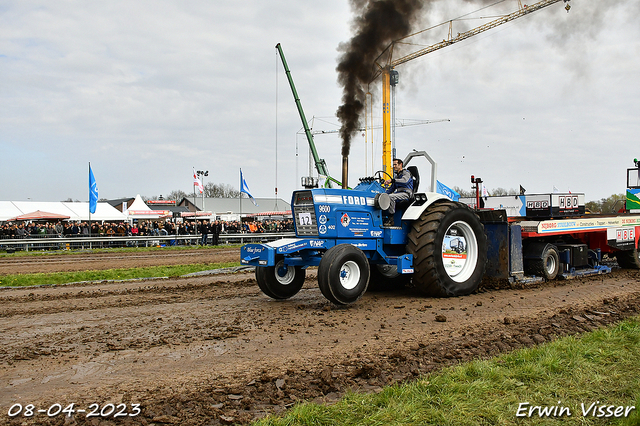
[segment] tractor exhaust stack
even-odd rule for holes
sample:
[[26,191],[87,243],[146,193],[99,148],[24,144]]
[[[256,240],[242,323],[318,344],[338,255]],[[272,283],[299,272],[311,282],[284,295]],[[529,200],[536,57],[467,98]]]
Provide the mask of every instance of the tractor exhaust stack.
[[342,159],[342,189],[348,189],[348,156],[343,156]]

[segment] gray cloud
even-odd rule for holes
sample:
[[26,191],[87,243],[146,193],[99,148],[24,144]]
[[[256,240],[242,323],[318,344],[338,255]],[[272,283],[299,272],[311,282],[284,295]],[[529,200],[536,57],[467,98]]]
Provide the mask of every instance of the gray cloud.
[[[0,200],[88,198],[87,164],[90,160],[103,198],[163,194],[175,189],[191,190],[191,167],[210,170],[211,181],[238,186],[240,166],[255,196],[272,197],[277,182],[280,196],[287,199],[307,169],[306,142],[295,135],[301,126],[273,46],[281,41],[308,117],[332,116],[342,101],[335,68],[340,56],[337,47],[351,39],[352,10],[345,0],[312,4],[287,1],[226,3],[199,1],[184,3],[166,0],[158,2],[63,3],[6,1],[0,7],[0,79],[0,154],[2,158]],[[489,187],[525,187],[530,191],[547,192],[553,187],[585,192],[590,200],[624,190],[624,170],[636,155],[634,141],[638,133],[640,30],[631,17],[639,8],[638,4],[573,0],[570,14],[558,4],[508,25],[399,67],[398,117],[417,119],[451,118],[451,122],[397,129],[397,147],[401,155],[411,149],[427,149],[438,162],[440,179],[449,185],[467,186],[468,174],[482,175]],[[426,27],[474,10],[476,5],[462,1],[435,2],[416,25]],[[335,174],[339,170],[341,143],[336,135],[317,136],[318,151]],[[365,148],[361,135],[355,134],[350,155],[351,181],[365,173]],[[278,177],[275,173],[276,136],[278,143]],[[374,168],[380,168],[380,154],[376,154]],[[380,151],[379,131],[374,146]],[[380,116],[379,100],[373,114]]]

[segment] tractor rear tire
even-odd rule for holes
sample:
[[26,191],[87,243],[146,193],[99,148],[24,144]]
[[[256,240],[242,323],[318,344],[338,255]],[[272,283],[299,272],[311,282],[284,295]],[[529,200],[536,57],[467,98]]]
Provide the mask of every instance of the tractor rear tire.
[[298,293],[301,289],[305,280],[306,270],[299,266],[288,266],[284,264],[284,258],[280,256],[276,260],[275,266],[263,267],[256,267],[255,272],[257,282],[259,287],[264,294],[274,299],[280,300],[289,299]]
[[356,302],[366,292],[369,280],[370,273],[369,262],[364,252],[350,244],[340,244],[331,248],[323,255],[318,268],[318,279],[319,287],[322,293],[328,300],[337,305],[348,305]]
[[[476,291],[484,275],[487,257],[487,240],[483,226],[476,214],[464,204],[450,201],[436,202],[427,208],[418,220],[414,221],[408,235],[407,252],[413,255],[414,272],[412,280],[415,287],[428,296],[445,297],[468,295]],[[452,247],[454,242],[460,253]]]
[[410,282],[411,276],[410,274],[401,274],[397,272],[397,265],[381,264],[370,264],[370,277],[367,291],[372,292],[378,292],[389,291],[403,288]]

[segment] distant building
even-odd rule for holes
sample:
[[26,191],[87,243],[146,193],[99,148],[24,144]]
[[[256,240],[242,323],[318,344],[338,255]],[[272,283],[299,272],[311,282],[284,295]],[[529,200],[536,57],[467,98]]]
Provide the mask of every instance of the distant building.
[[126,211],[129,207],[134,202],[135,198],[136,197],[132,197],[130,198],[122,198],[110,200],[102,200],[105,202],[109,204],[119,211],[122,212]]
[[278,198],[255,198],[257,206],[248,198],[204,198],[204,211],[203,208],[203,197],[184,197],[178,204],[178,206],[185,206],[191,213],[195,213],[199,216],[205,217],[202,213],[209,212],[212,213],[205,218],[213,220],[238,220],[242,217],[252,216],[265,217],[273,216],[272,217],[291,218],[291,205],[282,199]]

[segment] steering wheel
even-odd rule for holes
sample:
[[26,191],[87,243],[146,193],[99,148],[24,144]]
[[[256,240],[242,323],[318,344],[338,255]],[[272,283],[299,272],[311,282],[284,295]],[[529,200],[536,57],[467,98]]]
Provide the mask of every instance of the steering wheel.
[[374,179],[376,179],[381,185],[384,184],[385,180],[387,180],[384,175],[388,176],[389,180],[391,180],[394,178],[385,171],[381,170],[374,172]]

